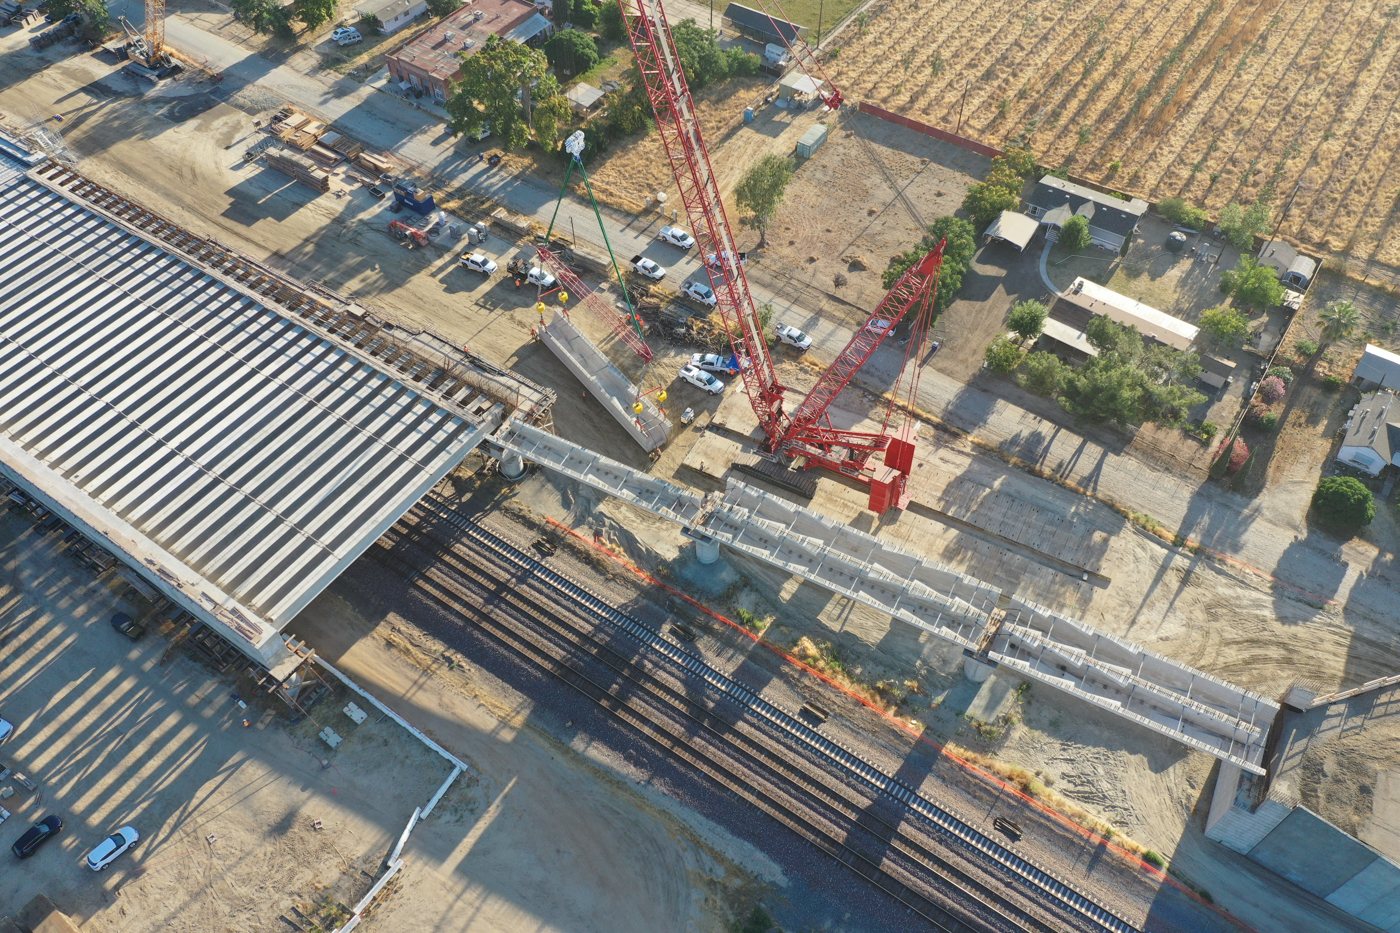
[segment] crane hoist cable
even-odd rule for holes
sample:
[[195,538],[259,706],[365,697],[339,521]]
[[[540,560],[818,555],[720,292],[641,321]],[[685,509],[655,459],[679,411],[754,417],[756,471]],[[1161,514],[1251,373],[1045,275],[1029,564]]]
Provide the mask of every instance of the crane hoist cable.
[[[581,158],[585,142],[583,130],[576,130],[565,142],[564,146],[570,157],[564,180],[545,237],[546,246],[552,241],[552,232],[560,209],[568,191],[569,181],[576,166],[581,175],[613,269],[617,278],[627,310],[628,319],[639,340],[645,340],[638,317],[606,231],[599,207]],[[651,365],[648,359],[647,368]]]

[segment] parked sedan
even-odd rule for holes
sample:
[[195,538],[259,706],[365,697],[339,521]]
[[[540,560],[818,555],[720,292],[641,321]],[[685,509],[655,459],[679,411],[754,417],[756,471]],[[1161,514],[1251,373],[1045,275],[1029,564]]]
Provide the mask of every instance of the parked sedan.
[[63,826],[63,821],[57,815],[51,814],[32,826],[13,844],[12,849],[15,856],[20,859],[28,858],[46,841],[59,833]]
[[703,283],[691,280],[684,282],[681,287],[681,293],[704,306],[712,308],[717,305],[717,297],[712,289]]
[[658,239],[684,250],[690,250],[695,244],[695,240],[689,233],[677,227],[669,226],[663,226],[658,233]]
[[712,395],[717,395],[723,393],[725,387],[724,383],[711,374],[692,364],[686,364],[681,369],[679,373],[680,378]]
[[90,851],[86,859],[87,866],[94,871],[101,871],[107,867],[118,857],[134,845],[140,838],[138,832],[132,827],[128,826],[122,828],[99,844]]
[[140,639],[145,631],[144,625],[139,621],[124,613],[119,612],[113,615],[110,622],[115,631],[135,641]]
[[14,725],[0,717],[0,744],[2,744],[12,736],[14,732]]

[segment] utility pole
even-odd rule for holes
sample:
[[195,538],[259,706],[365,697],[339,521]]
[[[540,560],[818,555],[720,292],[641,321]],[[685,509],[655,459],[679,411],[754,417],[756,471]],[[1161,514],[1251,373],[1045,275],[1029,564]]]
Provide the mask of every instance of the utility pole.
[[961,124],[963,119],[963,111],[968,90],[970,87],[970,80],[965,78],[965,84],[960,103],[959,114],[955,135],[960,135]]
[[1295,186],[1295,187],[1276,225],[1271,234],[1270,239],[1275,239],[1281,226],[1288,214],[1301,185],[1301,177]]
[[710,9],[709,31],[713,34],[714,30],[714,0],[710,0],[709,5]]
[[824,0],[820,0],[819,5],[819,16],[815,43],[817,47],[820,47],[822,36],[822,29],[824,9]]

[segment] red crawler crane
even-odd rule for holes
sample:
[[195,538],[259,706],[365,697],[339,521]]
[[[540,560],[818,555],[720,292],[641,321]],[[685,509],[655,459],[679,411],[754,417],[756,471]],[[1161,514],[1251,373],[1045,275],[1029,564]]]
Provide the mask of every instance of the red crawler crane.
[[[885,468],[868,469],[871,455],[890,447],[889,435],[841,431],[832,428],[826,409],[910,308],[919,305],[925,326],[942,256],[941,244],[904,275],[818,383],[794,416],[784,410],[785,389],[778,379],[723,203],[661,0],[619,0],[626,30],[697,245],[697,255],[717,257],[707,268],[721,317],[729,331],[734,352],[751,360],[740,372],[770,452],[805,457],[808,466],[823,466],[872,485],[871,508],[879,512],[901,503],[905,480],[912,463],[912,449]],[[839,92],[826,99],[840,105]]]

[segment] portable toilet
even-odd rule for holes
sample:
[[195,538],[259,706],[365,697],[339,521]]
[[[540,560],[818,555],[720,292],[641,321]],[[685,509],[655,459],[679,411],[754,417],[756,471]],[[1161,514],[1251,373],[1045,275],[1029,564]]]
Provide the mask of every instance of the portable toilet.
[[826,141],[829,131],[828,124],[820,123],[814,126],[805,133],[798,142],[796,149],[797,155],[809,159]]
[[751,106],[745,108],[743,118],[743,122],[747,124],[754,122],[754,108]]

